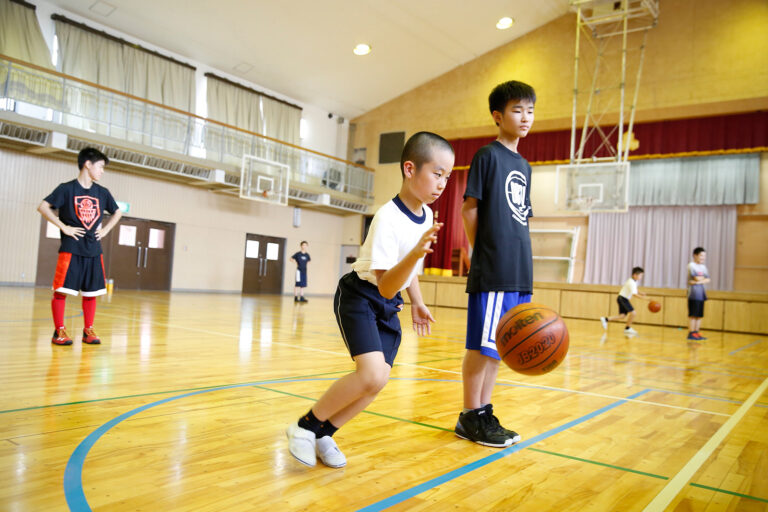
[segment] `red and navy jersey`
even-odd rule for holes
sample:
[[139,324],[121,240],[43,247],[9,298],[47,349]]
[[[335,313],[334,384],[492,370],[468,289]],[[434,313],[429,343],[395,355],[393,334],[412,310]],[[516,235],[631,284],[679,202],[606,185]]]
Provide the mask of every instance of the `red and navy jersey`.
[[83,256],[97,256],[103,252],[100,241],[96,239],[95,233],[101,223],[103,210],[111,214],[118,210],[118,206],[108,189],[95,183],[91,185],[90,189],[85,189],[76,179],[62,184],[44,199],[54,208],[58,210],[58,217],[66,226],[81,227],[86,230],[85,236],[80,236],[78,240],[61,233],[61,244],[59,252],[66,252]]

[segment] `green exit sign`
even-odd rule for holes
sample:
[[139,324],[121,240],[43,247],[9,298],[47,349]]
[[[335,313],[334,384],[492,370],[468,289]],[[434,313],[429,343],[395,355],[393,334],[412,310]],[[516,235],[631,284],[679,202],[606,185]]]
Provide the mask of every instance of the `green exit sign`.
[[128,213],[130,209],[130,204],[126,202],[116,201],[117,204],[122,213]]

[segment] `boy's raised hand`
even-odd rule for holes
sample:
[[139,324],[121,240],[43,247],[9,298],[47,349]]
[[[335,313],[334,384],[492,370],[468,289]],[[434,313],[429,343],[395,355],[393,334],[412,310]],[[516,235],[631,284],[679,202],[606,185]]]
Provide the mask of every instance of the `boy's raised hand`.
[[444,224],[435,222],[423,235],[420,240],[414,248],[413,251],[419,259],[429,253],[433,252],[431,245],[437,242],[437,232],[441,229]]

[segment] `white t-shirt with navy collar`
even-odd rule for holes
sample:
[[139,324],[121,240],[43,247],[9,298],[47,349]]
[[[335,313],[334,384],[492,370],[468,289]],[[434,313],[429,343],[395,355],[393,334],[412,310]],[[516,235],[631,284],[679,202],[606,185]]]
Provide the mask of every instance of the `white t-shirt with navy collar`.
[[[378,209],[371,223],[368,234],[361,248],[360,255],[352,267],[361,279],[377,285],[377,280],[373,270],[388,270],[404,259],[409,252],[414,248],[424,234],[433,224],[433,213],[428,206],[422,205],[422,214],[417,216],[407,208],[398,195]],[[414,268],[401,290],[409,287],[415,275],[421,274],[423,266],[423,257]]]

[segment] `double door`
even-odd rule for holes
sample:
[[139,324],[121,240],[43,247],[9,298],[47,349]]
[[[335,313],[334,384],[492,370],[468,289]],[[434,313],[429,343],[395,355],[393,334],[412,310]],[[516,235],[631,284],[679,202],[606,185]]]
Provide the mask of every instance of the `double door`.
[[285,239],[276,237],[252,234],[246,234],[246,241],[242,289],[243,293],[254,294],[262,293],[275,294],[282,294],[283,278],[283,272]]
[[[151,220],[124,217],[102,242],[103,258],[107,279],[113,279],[117,289],[152,290],[170,290],[175,224]],[[40,286],[51,286],[55,272],[60,242],[60,231],[52,224],[41,217],[36,284]],[[101,224],[106,224],[109,220],[109,215],[105,213]]]
[[105,243],[105,265],[107,269],[107,278],[113,279],[116,289],[151,290],[170,290],[175,229],[175,224],[151,220],[127,217],[123,217],[120,222],[110,234],[108,243]]

